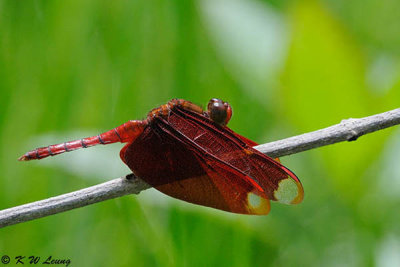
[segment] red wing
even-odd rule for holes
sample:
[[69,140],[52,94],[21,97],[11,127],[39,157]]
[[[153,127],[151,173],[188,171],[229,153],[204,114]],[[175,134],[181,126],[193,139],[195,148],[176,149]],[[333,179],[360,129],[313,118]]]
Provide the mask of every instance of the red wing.
[[270,205],[268,199],[258,186],[248,183],[246,175],[226,166],[216,161],[204,162],[202,157],[198,156],[199,163],[202,165],[206,173],[202,176],[193,177],[154,187],[158,190],[173,197],[192,203],[215,208],[231,212],[245,214],[252,214],[265,215],[269,213]]
[[[236,137],[246,144],[251,147],[257,146],[259,144],[255,142],[235,132],[231,131],[234,135]],[[278,158],[274,158],[274,160],[280,163],[280,159]]]
[[[252,165],[251,175],[258,177],[258,182],[264,190],[269,199],[278,201],[285,204],[298,204],[304,199],[304,190],[299,180],[295,174],[276,160],[271,162],[272,159],[260,152],[250,147],[247,154],[243,160],[251,161]],[[268,157],[268,161],[266,161],[266,157]]]
[[246,214],[261,214],[265,215],[269,213],[270,207],[269,199],[258,185],[254,186],[254,183],[249,183],[249,177],[226,164],[214,160],[210,160],[203,164],[203,166],[211,180],[221,193],[229,207],[231,212]]
[[152,128],[147,128],[141,136],[126,148],[124,158],[127,164],[134,173],[163,193],[182,200],[197,204],[237,213],[250,214],[267,214],[269,210],[269,201],[259,186],[246,175],[209,155],[203,150],[191,145],[191,141],[180,137],[174,130],[170,131],[161,125],[154,123]]
[[241,141],[245,143],[249,146],[254,147],[252,146],[256,146],[259,145],[255,142],[239,134],[232,131],[232,132],[234,135],[236,137],[241,140]]
[[215,157],[231,166],[235,167],[256,182],[262,187],[269,199],[288,204],[297,204],[303,199],[304,191],[299,179],[288,169],[276,161],[249,146],[253,142],[248,139],[240,136],[228,128],[218,125],[201,115],[179,108],[172,110],[168,122],[169,124],[189,139]]

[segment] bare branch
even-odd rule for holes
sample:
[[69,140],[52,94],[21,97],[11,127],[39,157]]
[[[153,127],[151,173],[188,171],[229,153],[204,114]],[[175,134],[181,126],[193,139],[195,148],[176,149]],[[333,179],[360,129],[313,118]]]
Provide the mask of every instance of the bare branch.
[[0,211],[0,228],[10,225],[32,220],[58,213],[85,206],[118,197],[130,194],[139,194],[141,191],[151,187],[132,175],[127,175],[129,176],[114,179],[110,181],[93,186],[69,193],[46,199],[11,208]]
[[[73,209],[129,194],[137,194],[144,190],[149,188],[150,186],[131,174],[126,177],[119,178],[97,185],[66,194],[35,202],[11,208],[0,211],[0,228],[11,225],[32,220]],[[327,128],[277,141],[257,146],[255,148],[264,153],[272,157],[280,157],[344,141],[353,141],[362,135],[400,124],[400,108],[394,110],[364,118],[344,120],[340,123]]]
[[261,152],[275,158],[297,153],[308,150],[344,141],[356,141],[360,136],[400,124],[400,108],[394,110],[367,117],[356,119],[350,119],[344,120],[340,123],[323,129],[308,133],[260,145],[255,148]]

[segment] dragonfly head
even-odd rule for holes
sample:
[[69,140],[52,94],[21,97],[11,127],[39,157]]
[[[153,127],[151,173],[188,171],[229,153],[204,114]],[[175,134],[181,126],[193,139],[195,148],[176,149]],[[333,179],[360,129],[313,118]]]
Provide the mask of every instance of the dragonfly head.
[[214,98],[209,101],[207,108],[209,117],[216,123],[224,126],[228,123],[232,116],[233,110],[232,112],[232,108],[228,103],[216,98]]

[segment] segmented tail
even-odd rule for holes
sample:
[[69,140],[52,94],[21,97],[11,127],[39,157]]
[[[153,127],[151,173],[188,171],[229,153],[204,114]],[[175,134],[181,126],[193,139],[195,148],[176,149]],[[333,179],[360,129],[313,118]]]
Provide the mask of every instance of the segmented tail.
[[45,158],[49,156],[54,156],[65,152],[69,152],[77,149],[91,147],[100,144],[104,145],[119,142],[123,143],[132,141],[142,133],[147,124],[147,120],[131,120],[113,129],[98,135],[90,137],[62,143],[38,148],[30,151],[26,153],[17,160],[22,161],[27,161],[37,159],[41,159]]

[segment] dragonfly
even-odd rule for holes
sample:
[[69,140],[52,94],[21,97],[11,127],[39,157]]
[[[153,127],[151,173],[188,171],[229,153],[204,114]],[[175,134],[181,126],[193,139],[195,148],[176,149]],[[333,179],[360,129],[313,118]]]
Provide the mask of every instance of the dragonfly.
[[183,99],[173,99],[165,104],[151,110],[145,120],[131,120],[113,129],[95,136],[38,148],[30,151],[19,157],[20,161],[36,160],[83,148],[88,148],[99,144],[104,145],[120,142],[127,144],[120,150],[120,158],[131,170],[133,174],[164,194],[191,203],[234,213],[254,215],[267,215],[270,210],[270,201],[276,201],[285,204],[298,204],[303,200],[304,192],[301,182],[294,173],[280,163],[279,159],[274,159],[260,152],[254,148],[257,143],[231,130],[227,125],[233,115],[232,105],[214,97],[209,102],[206,110],[191,102]]

